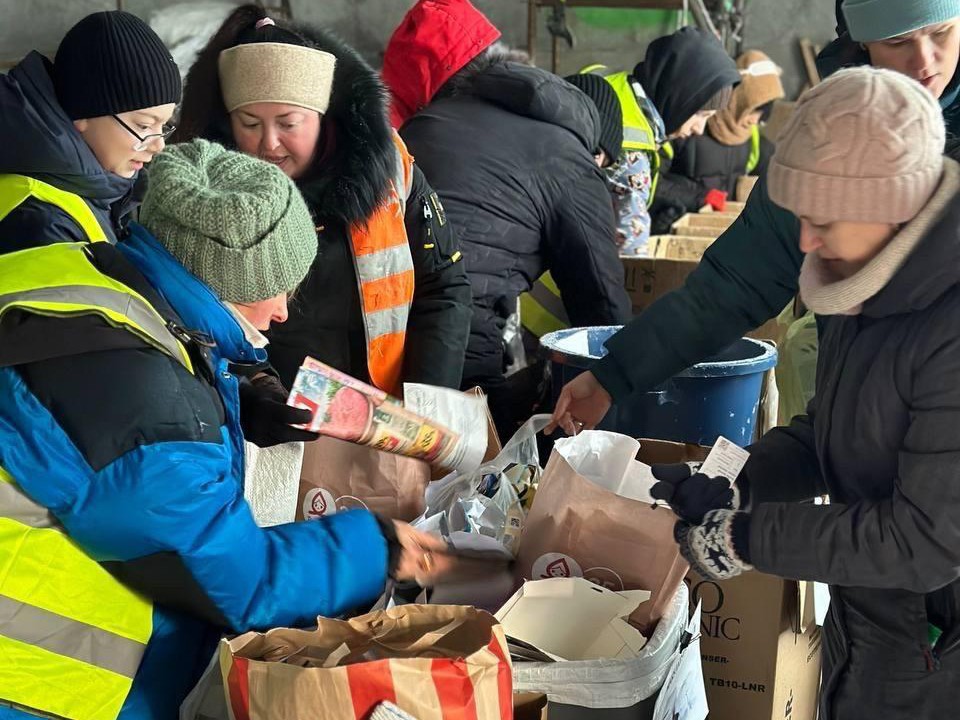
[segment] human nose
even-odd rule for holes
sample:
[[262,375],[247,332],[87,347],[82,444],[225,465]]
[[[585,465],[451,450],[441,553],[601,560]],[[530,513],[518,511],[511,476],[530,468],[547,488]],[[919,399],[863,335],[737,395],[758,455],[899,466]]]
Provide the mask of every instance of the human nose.
[[912,58],[912,65],[911,70],[921,77],[934,67],[936,60],[936,54],[937,50],[936,45],[931,37],[923,36],[917,41]]
[[808,222],[802,222],[800,233],[800,249],[802,253],[807,254],[815,251],[823,245],[818,233],[814,231],[813,227]]
[[262,131],[260,146],[262,152],[266,153],[271,151],[278,147],[279,143],[279,134],[275,128],[269,126],[265,126]]

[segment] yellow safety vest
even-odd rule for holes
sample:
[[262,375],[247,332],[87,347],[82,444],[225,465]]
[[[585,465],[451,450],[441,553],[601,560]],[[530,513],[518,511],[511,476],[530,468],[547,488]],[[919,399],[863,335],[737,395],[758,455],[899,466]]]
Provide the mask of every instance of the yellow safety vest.
[[[0,469],[0,703],[72,720],[115,720],[126,700],[153,630],[152,602],[121,584],[71,539],[48,509],[29,498],[6,469]],[[88,243],[56,243],[0,256],[0,321],[11,309],[50,316],[99,315],[112,325],[130,332],[193,370],[186,348],[173,336],[156,310],[140,294],[99,272],[88,260]],[[28,177],[0,174],[0,220],[30,196],[61,208],[84,230],[90,242],[104,242],[107,236],[82,198]]]
[[570,327],[570,322],[558,288],[549,271],[541,276],[534,284],[530,291],[520,296],[520,317],[522,326],[538,338],[549,333]]
[[760,140],[760,131],[759,126],[754,125],[751,130],[751,137],[750,141],[751,145],[750,152],[746,166],[746,175],[750,175],[759,165],[761,153]]

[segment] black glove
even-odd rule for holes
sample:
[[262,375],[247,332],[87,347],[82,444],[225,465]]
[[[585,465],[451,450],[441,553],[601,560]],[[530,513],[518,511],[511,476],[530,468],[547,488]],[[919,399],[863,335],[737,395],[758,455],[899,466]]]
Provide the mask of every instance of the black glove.
[[270,447],[291,442],[309,442],[318,439],[317,433],[291,427],[295,424],[308,424],[312,418],[312,412],[306,409],[295,408],[286,404],[288,393],[278,378],[271,375],[261,375],[251,381],[240,380],[240,416],[241,426],[246,440],[262,448]]
[[659,481],[652,486],[650,493],[653,498],[666,501],[678,516],[688,523],[699,524],[708,512],[719,509],[740,510],[741,502],[740,494],[727,478],[710,478],[692,469],[687,463],[677,464],[656,464],[651,467],[652,474]]

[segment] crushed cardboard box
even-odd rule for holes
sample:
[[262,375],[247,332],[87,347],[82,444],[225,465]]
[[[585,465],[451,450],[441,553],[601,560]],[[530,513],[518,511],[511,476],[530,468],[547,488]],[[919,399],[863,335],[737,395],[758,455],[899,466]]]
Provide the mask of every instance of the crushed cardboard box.
[[508,638],[555,661],[609,659],[629,659],[637,656],[646,644],[646,638],[625,619],[652,595],[647,591],[615,592],[598,586],[582,578],[555,578],[526,582],[496,615]]

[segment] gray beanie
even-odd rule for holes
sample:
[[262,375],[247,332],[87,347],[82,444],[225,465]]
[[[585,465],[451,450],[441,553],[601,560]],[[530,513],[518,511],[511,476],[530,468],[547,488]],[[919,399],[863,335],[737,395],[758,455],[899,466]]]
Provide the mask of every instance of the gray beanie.
[[843,0],[842,9],[851,39],[856,42],[874,42],[909,33],[922,28],[946,22],[960,16],[960,0]]
[[230,151],[206,140],[198,139],[187,143],[170,146],[150,164],[148,190],[140,211],[140,221],[184,266],[213,289],[223,301],[241,303],[257,302],[294,290],[305,278],[317,253],[317,238],[314,223],[297,187],[278,167],[242,153]]

